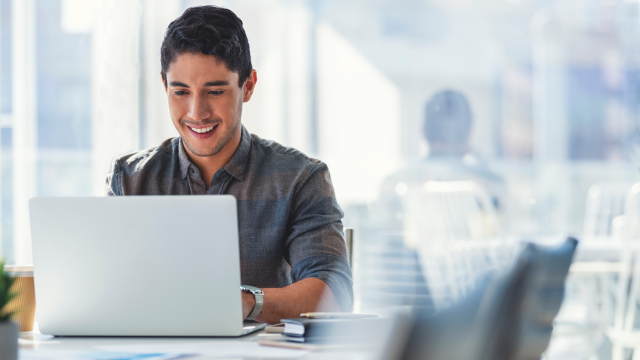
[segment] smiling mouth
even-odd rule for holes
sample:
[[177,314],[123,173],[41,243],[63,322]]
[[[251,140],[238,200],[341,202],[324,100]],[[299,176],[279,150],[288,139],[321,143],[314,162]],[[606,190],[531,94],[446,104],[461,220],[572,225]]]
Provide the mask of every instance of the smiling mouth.
[[215,125],[213,126],[212,126],[204,128],[196,128],[188,126],[194,132],[202,134],[207,133],[211,131],[217,127],[219,125]]

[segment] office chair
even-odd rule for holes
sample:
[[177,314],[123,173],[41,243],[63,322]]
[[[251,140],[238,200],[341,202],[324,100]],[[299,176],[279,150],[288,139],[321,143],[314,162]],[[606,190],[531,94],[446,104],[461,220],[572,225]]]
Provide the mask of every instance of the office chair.
[[485,360],[509,359],[528,360],[538,359],[548,346],[553,328],[552,323],[559,310],[564,294],[564,284],[578,241],[569,237],[561,246],[550,248],[529,243],[518,259],[512,272],[503,283],[499,285],[493,295],[486,298],[490,310],[486,312],[481,327],[486,332],[480,339],[483,349],[478,359]]
[[[456,360],[521,360],[538,359],[546,349],[550,340],[553,320],[559,309],[563,298],[564,283],[577,243],[576,239],[568,238],[563,244],[552,248],[528,243],[507,273],[487,273],[476,288],[457,304],[435,315],[424,312],[417,313],[406,337],[391,339],[383,356],[387,360]],[[407,325],[399,324],[399,329]]]

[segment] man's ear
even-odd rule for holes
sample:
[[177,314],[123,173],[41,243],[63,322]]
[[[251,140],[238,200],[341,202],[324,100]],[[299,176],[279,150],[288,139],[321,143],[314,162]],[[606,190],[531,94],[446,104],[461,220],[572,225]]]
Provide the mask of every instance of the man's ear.
[[243,102],[247,102],[251,99],[253,92],[254,92],[257,81],[257,73],[255,69],[252,69],[250,74],[246,80],[243,86]]

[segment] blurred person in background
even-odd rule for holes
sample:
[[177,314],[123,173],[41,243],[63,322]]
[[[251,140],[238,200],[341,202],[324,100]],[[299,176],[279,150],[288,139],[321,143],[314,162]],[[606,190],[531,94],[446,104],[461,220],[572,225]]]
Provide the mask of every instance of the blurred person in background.
[[[443,277],[439,267],[446,255],[433,249],[452,240],[467,240],[497,235],[498,230],[496,224],[480,203],[499,211],[501,204],[502,179],[488,169],[471,154],[469,140],[473,125],[472,111],[465,96],[455,91],[447,90],[436,93],[427,104],[423,130],[430,151],[427,157],[385,179],[378,201],[356,218],[347,220],[358,225],[360,233],[362,252],[368,254],[360,263],[363,292],[359,300],[363,308],[403,305],[418,306],[433,310],[452,300],[452,290],[460,284],[442,284],[449,277]],[[469,188],[469,181],[473,182],[474,201],[469,201],[469,197],[428,196],[425,183],[430,181],[463,181],[462,187]],[[479,202],[477,186],[485,190]],[[449,254],[449,260],[460,259],[454,254]]]
[[470,137],[473,126],[473,115],[468,101],[462,93],[452,90],[444,90],[435,94],[426,105],[423,129],[423,134],[428,144],[429,151],[427,156],[421,162],[408,167],[388,177],[383,184],[378,204],[375,208],[375,218],[384,222],[387,228],[396,229],[402,229],[404,216],[406,210],[404,198],[413,188],[422,188],[426,181],[472,181],[486,191],[494,208],[498,213],[501,209],[504,183],[501,177],[490,170],[471,153],[470,144]]
[[[257,73],[252,67],[248,40],[241,20],[230,10],[214,6],[191,7],[168,26],[161,50],[161,77],[167,96],[170,114],[179,137],[167,139],[158,146],[117,157],[106,180],[105,194],[109,196],[142,195],[233,195],[237,200],[241,275],[242,285],[261,288],[264,294],[263,302],[256,301],[253,293],[242,292],[242,306],[245,319],[276,324],[282,318],[298,317],[301,313],[317,311],[350,311],[353,303],[352,277],[343,236],[342,211],[337,202],[326,164],[296,150],[251,134],[241,123],[243,103],[251,100],[257,81]],[[193,224],[202,228],[203,234],[216,232],[207,224]]]

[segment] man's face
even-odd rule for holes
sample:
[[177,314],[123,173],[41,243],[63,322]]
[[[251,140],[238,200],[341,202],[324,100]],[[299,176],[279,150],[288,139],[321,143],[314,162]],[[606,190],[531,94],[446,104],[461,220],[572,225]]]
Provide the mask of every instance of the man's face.
[[254,70],[241,89],[238,85],[239,74],[228,69],[224,62],[211,55],[185,53],[178,56],[171,64],[167,70],[165,88],[167,93],[169,108],[173,123],[183,140],[189,152],[196,156],[212,156],[221,151],[240,130],[242,104],[250,99],[257,79]]

